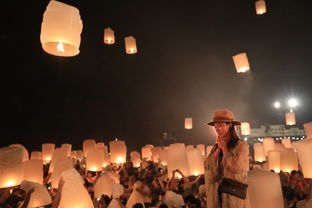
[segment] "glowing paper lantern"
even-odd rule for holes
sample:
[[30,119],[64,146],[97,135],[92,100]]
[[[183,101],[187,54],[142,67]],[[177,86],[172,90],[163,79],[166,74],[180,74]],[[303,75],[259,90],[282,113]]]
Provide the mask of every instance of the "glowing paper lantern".
[[102,195],[106,195],[111,196],[112,194],[112,186],[114,182],[114,180],[106,174],[102,174],[94,185],[94,194],[96,198],[98,198],[102,196]]
[[126,162],[127,148],[124,141],[118,140],[116,141],[111,141],[109,142],[110,154],[110,158],[112,163],[121,164],[125,162]]
[[297,155],[293,148],[287,148],[281,152],[281,169],[283,172],[287,172],[289,173],[293,170],[298,170],[298,160]]
[[30,159],[32,160],[24,161],[23,164],[24,180],[30,181],[33,182],[40,184],[43,184],[43,162],[42,160],[34,159]]
[[129,37],[125,37],[125,41],[126,53],[129,54],[133,54],[137,53],[136,39],[132,36],[127,36]]
[[185,129],[192,129],[192,118],[185,118]]
[[161,149],[161,147],[154,147],[152,148],[151,149],[153,162],[158,163],[160,151]]
[[107,175],[112,179],[113,179],[114,182],[118,184],[120,183],[120,175],[117,173],[112,171],[108,171],[110,172],[107,172]]
[[285,138],[281,140],[281,141],[285,148],[292,148],[291,142],[290,138]]
[[103,152],[103,162],[102,166],[105,167],[110,164],[110,158],[107,147],[106,145],[103,147],[98,148]]
[[254,151],[254,161],[261,162],[266,161],[266,157],[264,151],[264,149],[262,143],[256,143],[253,145]]
[[198,144],[197,143],[196,148],[200,150],[202,156],[204,156],[206,154],[205,150],[206,152],[205,145],[203,144]]
[[286,125],[295,125],[296,123],[295,113],[291,112],[289,112],[285,114],[286,121]]
[[82,23],[78,9],[72,6],[56,1],[50,1],[44,13],[41,27],[41,31],[40,40],[44,51],[50,54],[57,56],[70,57],[79,54],[80,39],[80,35],[82,31]]
[[297,152],[298,160],[299,158],[299,163],[302,169],[304,177],[307,178],[312,178],[312,164],[311,160],[312,156],[312,139],[305,139],[307,140],[303,140],[296,142],[294,142],[292,143],[295,148]]
[[152,158],[152,154],[151,149],[155,146],[151,145],[145,145],[145,146],[141,148],[142,158],[147,160],[151,160]]
[[97,144],[96,142],[96,147],[99,148],[100,147],[104,147],[106,145],[102,142],[98,142]]
[[250,134],[250,126],[249,122],[242,122],[241,125],[241,134],[245,136],[251,135]]
[[171,178],[172,176],[172,171],[178,169],[186,176],[190,175],[189,174],[189,166],[188,162],[187,157],[185,146],[183,143],[174,143],[169,146],[168,155],[168,165],[167,163],[168,171],[168,177]]
[[59,159],[66,159],[67,157],[67,150],[62,148],[56,148],[53,153],[52,159],[50,165],[49,169],[49,173],[52,173],[54,169],[54,167],[56,163]]
[[19,147],[3,147],[5,148],[0,148],[0,188],[2,188],[14,186],[19,185],[23,179],[23,148]]
[[104,153],[102,149],[98,148],[94,147],[96,148],[91,149],[88,153],[86,159],[86,165],[87,170],[92,171],[101,171],[103,166],[104,158]]
[[273,150],[275,150],[275,142],[273,138],[264,138],[263,141],[263,146],[266,157],[268,155],[268,151]]
[[239,54],[238,54],[232,57],[234,62],[235,68],[236,66],[237,73],[244,73],[248,71],[249,70],[250,70],[249,62],[247,56],[247,54],[245,53],[241,53]]
[[280,179],[278,174],[267,171],[259,170],[252,170],[248,172],[248,177],[247,181],[248,185],[248,193],[250,204],[252,208],[283,208],[284,206],[283,196],[281,186]]
[[305,134],[306,132],[306,136],[309,140],[309,138],[312,139],[312,122],[307,122],[309,123],[306,123],[302,126],[304,126]]
[[206,147],[206,154],[209,155],[213,147],[213,145],[210,145]]
[[266,13],[266,5],[265,0],[257,0],[255,3],[256,12],[258,15],[262,15],[262,14]]
[[42,155],[40,151],[32,151],[31,154],[31,159],[36,159],[41,160],[42,159]]
[[71,151],[71,153],[70,158],[75,159],[76,159],[77,151]]
[[56,164],[55,165],[54,171],[52,172],[51,179],[50,179],[52,183],[52,188],[57,188],[58,186],[59,181],[61,177],[63,171],[73,168],[73,163],[72,159],[67,158],[65,159],[61,159],[57,160]]
[[55,149],[55,144],[51,143],[46,143],[42,144],[42,160],[46,162],[50,162],[52,159],[53,153]]
[[84,156],[83,151],[82,150],[78,150],[77,152],[76,150],[76,159],[80,161],[83,160]]
[[164,166],[166,166],[168,163],[168,150],[166,149],[161,149],[159,157],[159,162]]
[[79,173],[74,169],[70,169],[65,171],[64,171],[61,176],[64,181],[64,184],[61,196],[60,204],[59,204],[58,208],[70,208],[68,207],[77,208],[94,208],[92,201],[85,187],[84,186],[84,182]]
[[196,176],[202,174],[204,174],[204,163],[200,149],[194,148],[187,150],[187,156],[189,167],[189,171],[190,175],[194,175]]
[[115,43],[115,39],[114,32],[109,26],[108,28],[104,29],[104,43],[110,45]]
[[8,146],[13,147],[19,147],[23,149],[23,161],[25,161],[29,160],[29,155],[28,151],[23,145],[19,144],[12,144]]
[[276,143],[275,146],[275,150],[277,150],[282,151],[286,149],[282,143]]
[[135,151],[132,151],[130,154],[131,161],[133,165],[133,167],[140,167],[141,163],[141,158],[139,153]]
[[281,151],[277,150],[272,150],[268,151],[268,164],[269,170],[273,170],[277,173],[279,173],[281,168]]
[[27,192],[33,188],[34,188],[34,192],[31,195],[29,203],[27,207],[30,208],[32,208],[43,207],[52,203],[52,200],[50,195],[46,187],[40,184],[28,181],[23,181],[21,184],[21,189],[25,190]]
[[94,148],[96,145],[96,143],[94,139],[87,139],[83,141],[83,150],[84,156],[86,156],[89,150]]
[[71,144],[62,144],[61,147],[62,148],[66,150],[68,158],[69,156],[70,158],[72,146]]

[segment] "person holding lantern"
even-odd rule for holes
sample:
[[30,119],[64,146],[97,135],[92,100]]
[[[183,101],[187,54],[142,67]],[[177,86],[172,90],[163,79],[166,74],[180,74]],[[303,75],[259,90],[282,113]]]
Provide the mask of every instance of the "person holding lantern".
[[250,206],[247,198],[246,200],[247,188],[247,173],[249,169],[249,147],[247,143],[239,139],[235,129],[235,125],[240,125],[240,122],[235,120],[232,112],[228,110],[221,110],[214,112],[213,121],[209,122],[208,125],[213,126],[217,135],[216,143],[205,161],[205,177],[207,204],[207,208],[246,208]]

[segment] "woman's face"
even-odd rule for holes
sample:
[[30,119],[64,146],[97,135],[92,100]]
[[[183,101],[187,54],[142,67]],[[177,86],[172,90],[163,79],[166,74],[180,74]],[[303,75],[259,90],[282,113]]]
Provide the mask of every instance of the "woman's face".
[[215,123],[214,125],[216,133],[217,133],[218,137],[223,138],[227,136],[229,132],[229,130],[232,124],[230,123]]

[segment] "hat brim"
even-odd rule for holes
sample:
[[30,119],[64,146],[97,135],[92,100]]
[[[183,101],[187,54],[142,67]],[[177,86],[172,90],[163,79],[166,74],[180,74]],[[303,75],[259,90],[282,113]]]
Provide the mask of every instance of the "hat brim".
[[227,120],[229,121],[225,120],[221,120],[223,121],[214,121],[207,123],[207,125],[214,126],[215,123],[233,123],[235,125],[241,125],[241,122],[237,121]]

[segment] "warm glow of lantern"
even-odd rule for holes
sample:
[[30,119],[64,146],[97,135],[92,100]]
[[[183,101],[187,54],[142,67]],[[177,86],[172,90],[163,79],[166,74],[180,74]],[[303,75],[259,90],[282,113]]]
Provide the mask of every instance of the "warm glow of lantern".
[[41,160],[42,158],[42,153],[38,151],[32,151],[31,154],[31,159],[36,159]]
[[253,145],[254,151],[254,161],[261,162],[266,161],[266,157],[264,151],[264,149],[262,143],[256,143]]
[[72,6],[53,0],[55,1],[50,1],[44,13],[41,28],[41,33],[40,38],[43,50],[48,53],[53,55],[58,56],[70,57],[79,54],[80,41],[80,35],[82,31],[82,23],[78,9]]
[[109,26],[108,28],[104,29],[104,43],[110,45],[110,44],[114,44],[115,43],[115,39],[114,32]]
[[264,152],[266,156],[268,155],[268,151],[277,149],[275,147],[275,142],[273,138],[264,138],[263,140],[263,144]]
[[306,139],[304,140],[303,140],[295,142],[292,143],[295,148],[297,152],[298,160],[299,158],[299,163],[302,169],[304,177],[307,178],[312,178],[312,164],[311,160],[312,156],[312,139]]
[[187,129],[189,129],[187,130],[192,129],[192,118],[185,118],[185,125],[184,125],[186,130]]
[[125,41],[126,53],[129,54],[133,54],[137,53],[136,39],[132,36],[127,36],[129,37],[125,37]]
[[43,161],[47,163],[51,161],[53,153],[55,149],[55,144],[51,143],[45,143],[43,144],[42,145],[42,159],[45,160]]
[[72,146],[71,144],[62,144],[61,147],[62,148],[66,150],[68,158],[69,156],[70,158]]
[[110,198],[112,194],[112,188],[114,181],[111,177],[108,176],[108,174],[103,174],[103,176],[102,174],[94,185],[94,196],[97,198],[102,196],[103,195],[108,195]]
[[13,147],[19,147],[23,149],[23,161],[25,161],[29,160],[29,155],[28,151],[23,145],[19,144],[12,144],[8,146]]
[[281,152],[281,169],[283,172],[287,172],[289,173],[293,170],[298,170],[298,160],[297,155],[293,148],[286,148],[282,151]]
[[153,162],[157,163],[159,161],[160,151],[161,151],[161,147],[155,147],[151,148]]
[[285,116],[286,120],[286,125],[295,125],[296,123],[295,113],[293,112],[288,112],[288,114],[287,112]]
[[308,139],[312,139],[312,121],[310,122],[308,122],[303,125],[304,127],[305,132],[306,136]]
[[148,160],[148,161],[152,159],[152,153],[151,149],[155,146],[151,145],[145,145],[145,146],[141,148],[142,158]]
[[23,163],[24,181],[25,180],[33,182],[40,184],[43,184],[43,170],[42,172],[43,166],[43,161],[41,160],[36,159],[32,159],[24,162]]
[[200,150],[201,155],[203,155],[203,157],[206,153],[205,145],[203,144],[198,144],[197,143],[196,148]]
[[204,163],[201,151],[197,148],[189,148],[187,151],[187,158],[189,166],[189,169],[190,175],[195,175],[195,176],[199,174],[204,174]]
[[36,183],[24,180],[21,184],[21,189],[25,190],[27,192],[33,188],[34,188],[34,192],[31,194],[28,206],[27,206],[28,208],[43,207],[47,205],[52,203],[52,200],[50,195],[46,187],[38,183]]
[[249,62],[247,56],[247,54],[245,53],[241,53],[239,54],[238,54],[232,57],[234,62],[235,68],[236,66],[237,73],[244,73],[248,71],[249,70],[250,70]]
[[127,149],[125,142],[120,140],[116,140],[118,141],[111,141],[109,142],[110,152],[110,158],[112,163],[120,164],[125,162],[126,161]]
[[59,159],[66,159],[67,157],[67,150],[63,148],[56,148],[53,153],[52,159],[50,165],[49,169],[49,173],[52,173],[54,169],[54,167],[56,163]]
[[265,0],[257,0],[255,3],[256,12],[258,15],[262,15],[262,14],[266,13],[266,5]]
[[163,166],[167,166],[168,160],[168,150],[166,149],[161,149],[159,156],[159,160],[160,162]]
[[186,176],[190,175],[189,174],[189,167],[186,150],[185,145],[186,144],[180,143],[173,143],[175,144],[170,144],[168,152],[168,165],[167,163],[168,171],[168,176],[169,178],[172,177],[172,171],[178,169]]
[[86,156],[89,150],[93,149],[96,145],[96,143],[94,139],[87,139],[83,141],[83,150],[84,156]]
[[94,171],[101,171],[103,166],[104,160],[104,153],[103,149],[94,147],[94,148],[89,150],[87,154],[86,160],[87,170]]
[[130,154],[131,161],[133,165],[133,167],[140,167],[141,163],[141,157],[139,153],[135,151],[132,151]]
[[277,173],[279,173],[281,169],[281,151],[277,150],[270,150],[268,153],[268,164],[269,170],[273,170]]
[[251,132],[250,128],[250,126],[249,122],[242,122],[241,125],[241,134],[245,136],[250,135]]
[[58,184],[60,179],[63,172],[69,169],[73,168],[73,163],[72,159],[67,158],[65,159],[60,159],[56,161],[55,165],[54,170],[51,175],[52,188],[58,188]]

